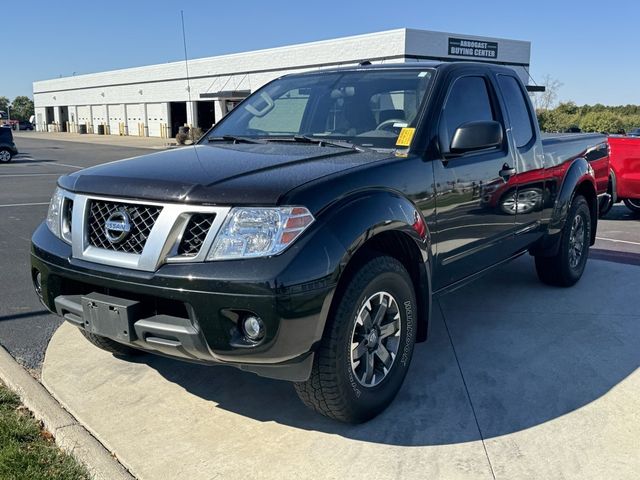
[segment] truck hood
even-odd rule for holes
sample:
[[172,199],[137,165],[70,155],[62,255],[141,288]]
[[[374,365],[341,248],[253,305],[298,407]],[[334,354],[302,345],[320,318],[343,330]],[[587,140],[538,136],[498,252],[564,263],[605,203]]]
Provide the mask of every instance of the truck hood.
[[62,188],[79,193],[172,202],[220,205],[237,205],[241,204],[270,205],[277,204],[280,197],[292,189],[315,179],[388,158],[388,154],[372,152],[362,152],[327,146],[271,143],[267,144],[243,144],[201,145],[164,151],[89,168],[60,178],[58,182]]

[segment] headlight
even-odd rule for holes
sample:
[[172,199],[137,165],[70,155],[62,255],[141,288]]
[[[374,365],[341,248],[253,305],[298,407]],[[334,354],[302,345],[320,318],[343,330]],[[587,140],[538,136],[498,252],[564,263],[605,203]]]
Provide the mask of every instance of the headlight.
[[282,252],[295,241],[314,220],[312,215],[305,207],[285,207],[265,208],[253,207],[249,208],[239,207],[231,210],[226,219],[208,255],[206,260],[223,260],[277,255]]
[[65,195],[65,191],[57,187],[50,202],[46,222],[47,226],[54,235],[68,243],[71,244],[72,240],[71,235],[73,201],[69,196]]
[[61,238],[62,212],[62,205],[64,198],[62,191],[59,187],[57,187],[51,199],[46,220],[46,224],[52,233],[59,238]]

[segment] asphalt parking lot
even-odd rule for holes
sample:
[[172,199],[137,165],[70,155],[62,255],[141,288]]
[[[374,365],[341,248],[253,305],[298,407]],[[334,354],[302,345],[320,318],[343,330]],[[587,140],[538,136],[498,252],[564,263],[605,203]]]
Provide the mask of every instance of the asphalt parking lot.
[[528,256],[491,273],[488,278],[442,298],[437,305],[435,337],[417,348],[410,375],[396,402],[383,416],[362,427],[347,427],[317,416],[301,407],[288,383],[267,380],[228,368],[206,368],[148,355],[135,362],[121,361],[93,347],[72,328],[45,312],[33,292],[29,272],[29,241],[32,232],[43,219],[57,176],[85,167],[150,152],[150,150],[37,139],[23,135],[15,141],[22,153],[10,164],[0,165],[0,245],[5,254],[0,260],[4,287],[0,309],[0,344],[35,375],[41,375],[50,391],[139,478],[339,478],[362,475],[366,471],[375,478],[637,478],[640,470],[637,448],[640,419],[638,415],[640,317],[634,304],[640,269],[640,219],[618,204],[600,224],[596,243],[584,278],[575,288],[564,290],[540,286]]
[[60,322],[56,317],[47,313],[34,295],[29,272],[29,245],[31,234],[46,215],[48,203],[58,177],[73,171],[106,162],[148,153],[148,149],[120,147],[37,139],[30,139],[28,133],[23,133],[15,139],[20,153],[11,163],[0,165],[0,250],[3,254],[0,262],[3,284],[2,302],[0,302],[0,343],[23,365],[36,373],[40,368],[48,341]]

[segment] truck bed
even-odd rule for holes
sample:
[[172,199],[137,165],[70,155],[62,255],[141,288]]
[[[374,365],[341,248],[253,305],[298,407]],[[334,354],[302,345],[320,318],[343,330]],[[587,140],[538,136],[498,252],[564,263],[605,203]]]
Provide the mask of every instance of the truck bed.
[[607,140],[607,136],[603,134],[593,133],[568,133],[566,134],[542,134],[542,142],[545,158],[545,168],[560,168],[564,165],[569,165],[568,160],[581,156],[585,156],[594,170],[596,180],[597,195],[606,193],[609,181],[609,154]]

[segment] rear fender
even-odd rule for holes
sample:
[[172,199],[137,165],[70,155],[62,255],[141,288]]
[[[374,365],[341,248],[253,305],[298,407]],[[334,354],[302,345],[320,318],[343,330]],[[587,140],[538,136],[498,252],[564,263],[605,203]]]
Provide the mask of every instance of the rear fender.
[[592,236],[591,243],[594,243],[597,224],[597,210],[596,183],[593,169],[584,157],[576,158],[567,171],[555,201],[553,212],[548,227],[547,235],[543,238],[541,244],[531,251],[536,255],[551,256],[556,254],[559,247],[561,235],[567,220],[570,208],[574,197],[579,190],[586,195],[591,209],[592,225]]

